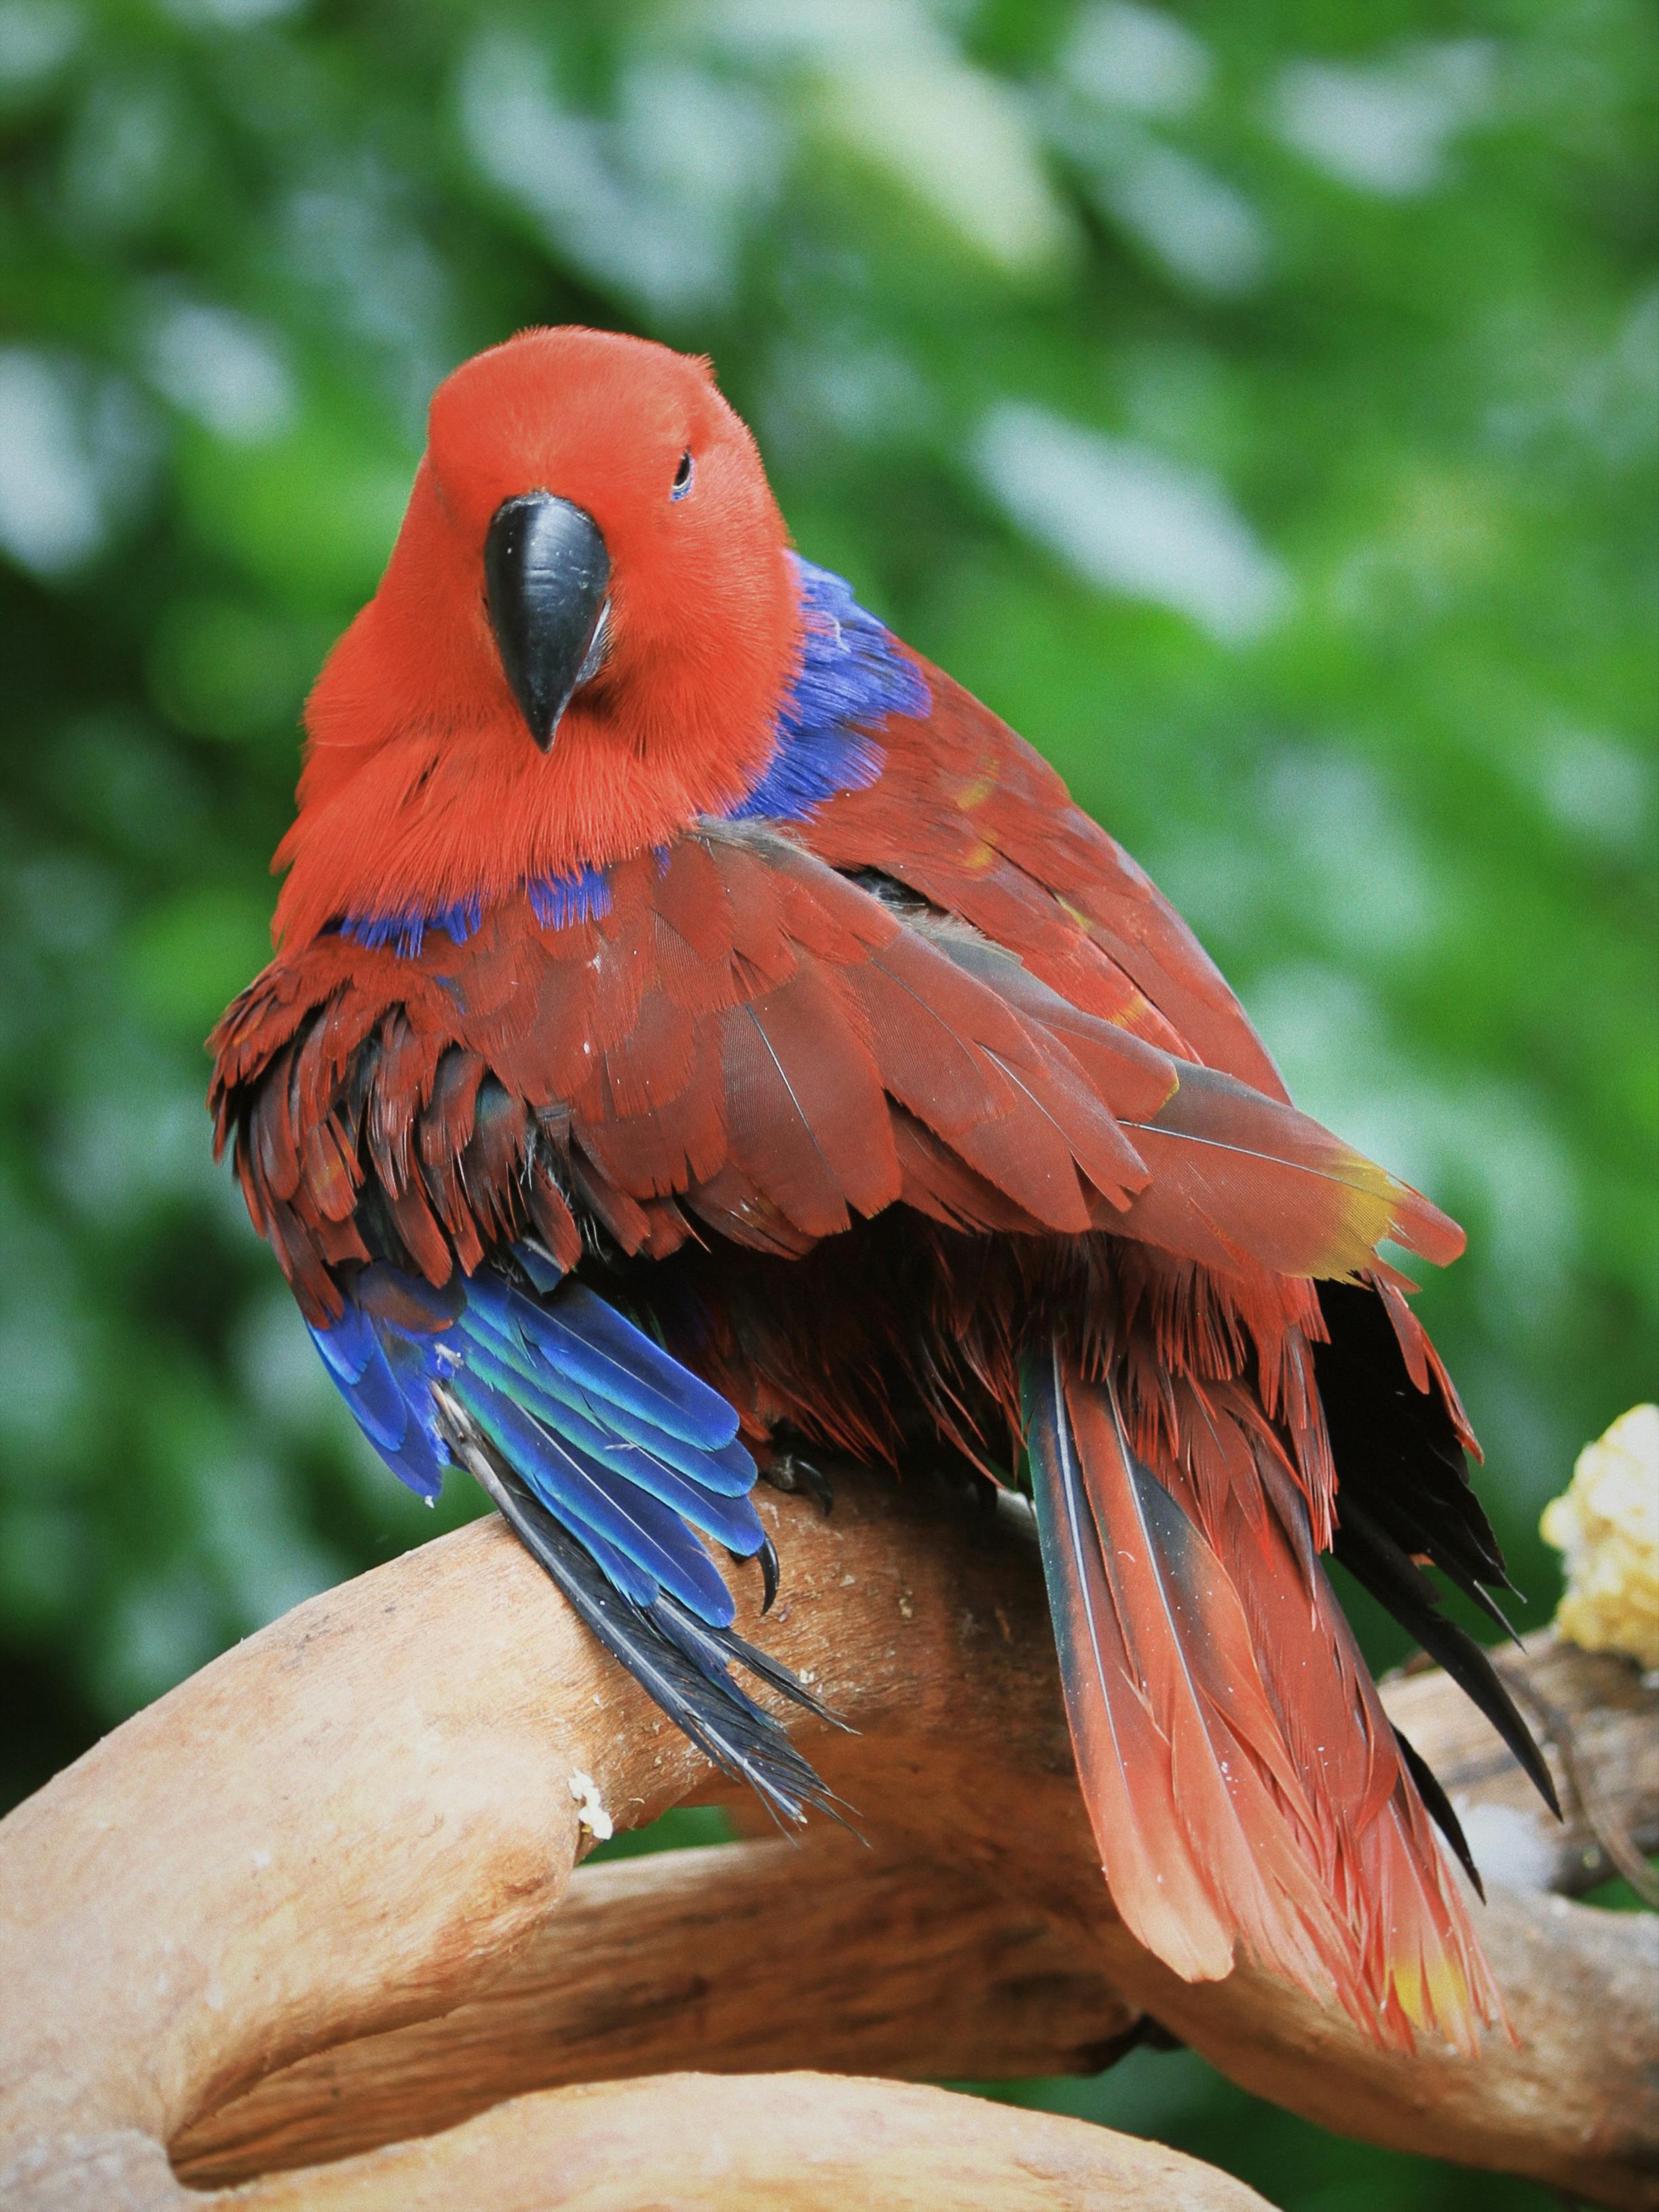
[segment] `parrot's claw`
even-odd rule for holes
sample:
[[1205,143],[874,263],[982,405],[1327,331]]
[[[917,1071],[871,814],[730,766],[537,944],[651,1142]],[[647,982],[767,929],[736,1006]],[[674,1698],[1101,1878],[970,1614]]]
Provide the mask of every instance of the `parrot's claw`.
[[827,1518],[833,1510],[833,1490],[828,1477],[817,1467],[793,1451],[782,1451],[775,1456],[762,1471],[762,1479],[778,1490],[787,1494],[804,1494],[812,1498]]

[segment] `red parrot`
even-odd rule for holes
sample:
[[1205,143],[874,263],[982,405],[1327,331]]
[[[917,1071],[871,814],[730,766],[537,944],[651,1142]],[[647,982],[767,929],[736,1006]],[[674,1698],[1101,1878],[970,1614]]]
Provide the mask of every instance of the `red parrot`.
[[811,1766],[732,1670],[811,1706],[805,1685],[733,1631],[734,1601],[704,1541],[779,1573],[750,1496],[757,1469],[825,1449],[886,1462],[944,1450],[993,1482],[1030,1484],[1081,1784],[1115,1904],[1136,1936],[1188,1978],[1222,1976],[1240,1948],[1399,2046],[1426,2029],[1472,2049],[1498,2001],[1428,1817],[1468,1859],[1446,1796],[1389,1722],[1320,1562],[1332,1552],[1457,1676],[1547,1794],[1548,1774],[1480,1647],[1442,1614],[1426,1564],[1496,1614],[1502,1559],[1466,1474],[1467,1419],[1380,1243],[1449,1262],[1462,1237],[1437,1209],[1298,1113],[1231,992],[1178,916],[1027,744],[791,548],[753,441],[702,362],[633,337],[573,328],[529,331],[462,366],[438,389],[407,514],[380,587],[335,647],[316,685],[270,963],[213,1036],[216,1133],[353,1415],[397,1475],[430,1498],[451,1466],[470,1470],[582,1618],[692,1739],[791,1820],[828,1796]]

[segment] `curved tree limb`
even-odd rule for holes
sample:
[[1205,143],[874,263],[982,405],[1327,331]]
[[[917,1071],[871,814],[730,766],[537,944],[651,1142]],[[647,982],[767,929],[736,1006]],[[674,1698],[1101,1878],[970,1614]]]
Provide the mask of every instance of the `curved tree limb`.
[[[495,1523],[472,1527],[301,1607],[138,1717],[0,1826],[0,1939],[9,1963],[0,2112],[0,2194],[19,2205],[119,2203],[109,2172],[131,2173],[135,2203],[180,2202],[158,2145],[235,2166],[223,2124],[240,2093],[302,2063],[363,2064],[343,2047],[414,2032],[460,2052],[495,1990],[500,2022],[519,1966],[586,1993],[579,2064],[629,2063],[591,2017],[606,1986],[600,1910],[550,1918],[582,1844],[570,1777],[585,1772],[619,1826],[640,1822],[708,1783],[707,1766],[593,1647]],[[1062,1968],[1060,2054],[1113,2039],[1142,2008],[1253,2088],[1353,2134],[1536,2176],[1613,2206],[1659,2203],[1652,2173],[1655,1925],[1535,1897],[1497,1899],[1481,1923],[1518,2033],[1474,2067],[1434,2051],[1402,2061],[1244,1966],[1220,1984],[1188,1988],[1138,1949],[1110,1914],[1074,1786],[1035,1559],[1010,1515],[988,1528],[940,1493],[848,1478],[832,1521],[774,1498],[788,1580],[763,1638],[864,1731],[843,1739],[805,1722],[813,1753],[881,1846],[862,1924],[909,1896],[920,1913],[933,1866],[945,1874],[964,1928],[963,1945],[853,2024],[819,1962],[857,1907],[847,1895],[817,1921],[803,1978],[841,2026],[836,2063],[887,2065],[906,2021],[955,2012],[981,2072],[996,2071],[969,1991],[1013,1929]],[[535,2097],[406,2152],[418,2162],[465,2158],[495,2130],[568,2128],[579,2106]],[[714,2046],[678,2046],[705,2065],[795,2062],[766,1989],[775,2034],[730,2003]],[[729,1972],[793,1940],[788,1928],[734,1918],[730,1886],[715,1907]],[[356,2162],[310,2176],[307,2203],[355,2203]],[[489,2036],[473,2046],[472,2095],[489,2086]],[[1035,2059],[1030,2008],[1011,2038],[1019,2066]],[[418,2124],[441,2128],[459,2115],[427,2099]],[[89,2195],[84,2178],[103,2147],[114,2162]],[[633,2060],[664,2063],[660,2024]],[[1079,2032],[1098,1991],[1102,2033]],[[624,1890],[617,1868],[580,1877]]]
[[607,2083],[516,2099],[441,2136],[394,2146],[331,2170],[321,2197],[315,2171],[256,2184],[234,2201],[243,2212],[455,2212],[459,2205],[488,2206],[490,2212],[547,2212],[555,2206],[587,2212],[632,2212],[668,2202],[683,2212],[846,2212],[848,2205],[879,2203],[884,2212],[1268,2212],[1256,2191],[1182,2154],[1122,2135],[920,2087],[809,2074],[726,2077],[684,2074],[630,2083]]
[[192,2183],[236,2182],[274,2168],[339,2157],[470,2117],[520,2091],[666,2071],[692,2057],[723,2070],[799,2069],[923,2079],[984,2079],[1098,2071],[1139,2030],[1139,2016],[1039,1913],[1018,1908],[965,1869],[876,1852],[835,1827],[821,1827],[805,1841],[752,1841],[596,1866],[580,1871],[559,1913],[544,1923],[490,1990],[446,2015],[333,2047],[280,2071],[191,2129],[173,2145],[175,2165]]
[[[693,2051],[724,2069],[800,2066],[910,2078],[987,2079],[1094,2072],[1138,2037],[1142,2019],[1107,1979],[1101,1963],[1040,1916],[959,1866],[874,1850],[823,1823],[802,1842],[760,1841],[580,1869],[559,1916],[543,1923],[507,1971],[483,1996],[444,2016],[335,2047],[278,2072],[188,2131],[173,2147],[179,2169],[196,2183],[236,2181],[273,2167],[340,2156],[469,2116],[520,2090],[655,2072]],[[1430,1668],[1384,1684],[1390,1714],[1424,1748],[1460,1804],[1478,1846],[1503,1850],[1505,1866],[1570,1894],[1607,1870],[1586,1820],[1552,1820],[1508,1752],[1448,1677]],[[1580,1787],[1652,1844],[1659,1841],[1659,1698],[1625,1662],[1577,1650],[1542,1633],[1507,1668],[1548,1702],[1558,1735],[1571,1742]],[[1621,1948],[1627,1925],[1572,1915],[1567,1923],[1570,1972],[1595,1933]],[[1544,1903],[1518,1900],[1513,1914],[1537,1960],[1552,1923]]]

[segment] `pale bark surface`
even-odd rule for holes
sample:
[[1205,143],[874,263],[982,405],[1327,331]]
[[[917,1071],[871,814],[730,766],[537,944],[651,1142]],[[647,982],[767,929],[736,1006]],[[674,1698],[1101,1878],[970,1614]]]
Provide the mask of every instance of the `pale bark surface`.
[[285,2165],[340,2156],[469,2116],[523,2090],[665,2071],[690,2060],[730,2070],[867,2073],[906,2078],[988,2079],[1098,2071],[1139,2016],[1053,1926],[958,1868],[884,1855],[833,1829],[797,1843],[759,1840],[592,1867],[578,1873],[568,1899],[489,1991],[447,2015],[323,2051],[274,2075],[191,2129],[173,2147],[179,2168],[194,2181],[228,2181]]
[[461,2205],[500,2212],[848,2212],[867,2206],[885,2212],[1265,2212],[1265,2200],[1243,2185],[1169,2149],[1081,2124],[910,2085],[807,2074],[727,2077],[683,2075],[539,2094],[497,2107],[450,2134],[354,2160],[330,2175],[322,2195],[314,2172],[256,2184],[231,2201],[253,2212],[456,2212]]
[[[758,1842],[580,1873],[576,1773],[624,1826],[711,1786],[708,1767],[591,1643],[499,1523],[473,1526],[299,1608],[134,1719],[0,1826],[0,2201],[21,2208],[190,2204],[162,2149],[199,2183],[264,2172],[235,2203],[313,2206],[702,2204],[843,2204],[880,2176],[884,2204],[1012,2205],[1022,2160],[1057,2205],[1247,2204],[1250,2192],[1183,2160],[1150,2198],[1144,2159],[1175,2157],[1075,2123],[896,2085],[810,2078],[787,2069],[984,2077],[1096,2066],[1146,2012],[1249,2087],[1348,2134],[1549,2180],[1592,2203],[1659,2206],[1659,1924],[1529,1891],[1501,1891],[1479,1919],[1516,2031],[1471,2066],[1437,2049],[1393,2057],[1244,1965],[1220,1984],[1184,1985],[1134,1945],[1111,1914],[1073,1778],[1037,1566],[1019,1516],[976,1522],[952,1495],[848,1474],[830,1521],[801,1500],[763,1498],[786,1565],[783,1595],[757,1631],[758,1573],[738,1574],[749,1626],[857,1726],[850,1737],[801,1722],[811,1753],[856,1810],[869,1851],[821,1826],[804,1847]],[[1650,1841],[1659,1821],[1658,1697],[1619,1662],[1545,1650],[1525,1662],[1577,1750],[1575,1771],[1595,1820]],[[1514,1793],[1509,1760],[1437,1676],[1392,1686],[1390,1707],[1465,1801],[1498,1807],[1528,1878],[1582,1887],[1599,1845],[1584,1820],[1558,1844]],[[660,2195],[605,2196],[602,2145],[625,2136],[661,2158]],[[927,2195],[929,2135],[984,2179],[958,2164]],[[658,2078],[689,2065],[764,2079]],[[283,2181],[271,2169],[364,2154]]]

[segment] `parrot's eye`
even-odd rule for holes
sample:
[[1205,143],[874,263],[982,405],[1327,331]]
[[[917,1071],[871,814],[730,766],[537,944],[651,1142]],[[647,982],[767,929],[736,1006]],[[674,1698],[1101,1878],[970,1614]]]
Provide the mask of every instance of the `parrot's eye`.
[[681,455],[671,488],[671,498],[676,501],[683,500],[691,489],[694,471],[693,456],[688,448]]

